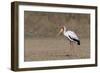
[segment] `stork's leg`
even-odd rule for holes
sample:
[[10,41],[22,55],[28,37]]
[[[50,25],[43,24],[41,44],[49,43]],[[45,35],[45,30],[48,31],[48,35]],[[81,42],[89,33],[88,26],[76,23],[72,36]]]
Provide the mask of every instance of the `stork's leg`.
[[70,42],[69,49],[69,55],[65,55],[68,56],[73,56],[74,54],[74,43],[72,41],[68,41]]
[[72,50],[72,42],[70,40],[70,55],[72,56],[73,55]]
[[72,57],[74,54],[74,46],[73,42],[70,41],[70,53]]
[[69,53],[65,55],[68,56],[72,56],[72,45],[71,47],[72,43],[73,42],[69,41],[69,45],[70,43],[69,48]]
[[76,43],[73,43],[73,48],[74,46],[73,51],[73,53],[75,57],[78,57],[78,51],[76,50],[78,50],[76,46]]
[[73,41],[71,44],[72,46],[72,50],[71,48],[72,52],[73,57],[74,57],[78,56],[77,51],[75,45],[75,43]]

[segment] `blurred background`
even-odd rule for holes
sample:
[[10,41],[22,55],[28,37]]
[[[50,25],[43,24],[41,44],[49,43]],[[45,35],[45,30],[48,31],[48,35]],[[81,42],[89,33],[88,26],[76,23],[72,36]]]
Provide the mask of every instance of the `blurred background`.
[[90,22],[90,15],[88,14],[83,14],[67,13],[51,13],[43,12],[39,12],[25,11],[25,20],[24,18],[25,22],[24,21],[25,25],[25,30],[24,28],[25,32],[25,37],[36,37],[34,38],[39,37],[39,38],[42,37],[40,38],[51,37],[55,37],[58,32],[59,32],[61,25],[65,25],[67,29],[67,30],[71,30],[77,33],[77,35],[78,33],[80,37],[84,38],[88,38],[90,34],[89,35],[90,31],[90,24],[89,26]]

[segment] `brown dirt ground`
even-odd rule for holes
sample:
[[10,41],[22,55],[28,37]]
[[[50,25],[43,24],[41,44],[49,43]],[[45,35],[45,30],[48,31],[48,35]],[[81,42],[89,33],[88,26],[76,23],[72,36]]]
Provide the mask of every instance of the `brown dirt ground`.
[[37,61],[52,60],[57,60],[72,59],[82,59],[89,58],[90,56],[90,50],[89,39],[81,39],[81,45],[76,45],[78,44],[74,43],[74,46],[71,47],[69,41],[67,39],[63,38],[55,38],[57,39],[53,38],[40,38],[42,39],[36,38],[26,38],[25,40],[25,44],[24,48],[25,46],[24,55],[24,60],[27,61]]

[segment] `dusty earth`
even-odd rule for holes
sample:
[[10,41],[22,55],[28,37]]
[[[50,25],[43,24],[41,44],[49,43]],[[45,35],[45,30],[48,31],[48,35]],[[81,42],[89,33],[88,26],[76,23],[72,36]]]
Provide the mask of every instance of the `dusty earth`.
[[25,40],[25,44],[24,48],[25,46],[24,57],[25,55],[24,60],[27,61],[37,61],[52,60],[57,60],[72,59],[82,59],[89,58],[90,56],[89,39],[81,39],[81,45],[77,45],[75,42],[73,46],[70,46],[70,44],[68,40],[64,38],[55,38],[57,39],[53,38],[40,38],[42,39],[36,38],[28,38],[26,39]]

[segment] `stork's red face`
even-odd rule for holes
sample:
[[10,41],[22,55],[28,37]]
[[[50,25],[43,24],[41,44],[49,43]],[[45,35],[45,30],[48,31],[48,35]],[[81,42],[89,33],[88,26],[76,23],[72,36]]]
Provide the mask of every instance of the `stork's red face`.
[[61,34],[64,30],[64,27],[61,27],[60,32]]
[[59,33],[56,35],[60,35],[64,30],[64,27],[61,27]]

